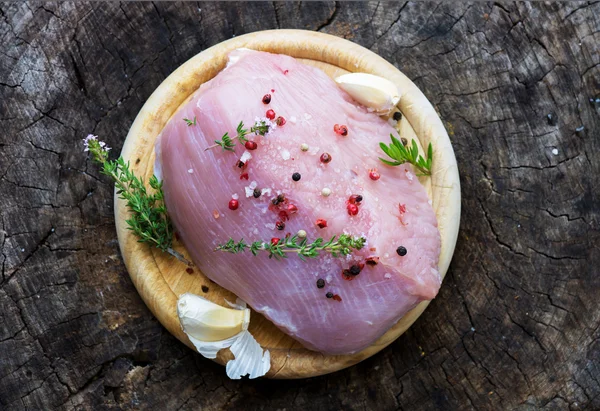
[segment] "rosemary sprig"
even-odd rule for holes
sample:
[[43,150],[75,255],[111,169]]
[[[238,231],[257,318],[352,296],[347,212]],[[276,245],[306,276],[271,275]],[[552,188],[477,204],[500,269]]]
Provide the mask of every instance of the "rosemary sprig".
[[[235,143],[232,141],[237,139],[242,145],[249,140],[245,136],[249,134],[247,129],[244,129],[244,124],[242,120],[238,125],[236,131],[237,135],[231,138],[227,132],[222,136],[221,140],[215,140],[215,144],[208,147],[203,151],[206,151],[219,146],[222,147],[224,151],[234,151]],[[264,136],[269,130],[270,125],[264,120],[259,120],[250,128],[250,132],[260,135]]]
[[173,228],[164,202],[164,193],[162,189],[162,183],[154,175],[148,180],[153,192],[149,193],[142,179],[137,177],[130,169],[129,164],[120,157],[116,160],[109,160],[108,153],[110,149],[104,142],[98,141],[96,136],[90,135],[84,141],[85,147],[84,151],[89,151],[94,162],[100,164],[102,168],[101,173],[110,177],[114,182],[119,197],[127,202],[127,206],[131,213],[131,217],[125,221],[130,229],[139,237],[138,242],[148,243],[174,256],[186,264],[191,264],[181,254],[172,249]]
[[183,119],[186,123],[188,126],[196,125],[197,119],[196,121],[196,116],[194,116],[193,121],[186,118]]
[[433,152],[431,142],[428,146],[427,159],[423,158],[419,153],[418,147],[416,142],[413,138],[411,146],[405,146],[391,134],[390,135],[392,143],[388,145],[381,142],[379,144],[381,148],[393,161],[386,160],[380,157],[379,159],[385,164],[392,166],[397,166],[407,162],[411,164],[423,175],[431,176],[431,171]]
[[230,238],[227,243],[219,245],[215,250],[228,252],[236,254],[249,250],[255,257],[261,251],[267,251],[269,254],[269,258],[274,258],[278,260],[282,258],[287,258],[287,253],[295,253],[304,261],[308,258],[317,258],[321,252],[328,253],[334,257],[345,256],[349,254],[354,250],[360,250],[364,245],[367,240],[363,237],[355,237],[345,234],[334,236],[328,241],[320,237],[310,244],[305,237],[299,241],[297,235],[279,241],[275,243],[271,242],[255,241],[249,244],[242,239],[238,243]]

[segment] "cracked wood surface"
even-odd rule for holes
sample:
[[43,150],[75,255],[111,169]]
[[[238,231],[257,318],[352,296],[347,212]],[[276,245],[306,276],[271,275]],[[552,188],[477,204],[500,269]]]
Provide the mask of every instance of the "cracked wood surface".
[[[0,3],[0,267],[0,409],[426,409],[600,409],[599,211],[600,110],[588,102],[600,92],[600,3],[556,3],[326,3]],[[148,311],[131,284],[118,251],[113,218],[112,187],[81,152],[81,139],[93,131],[118,151],[139,108],[162,80],[184,61],[204,49],[234,35],[276,27],[318,30],[354,40],[395,64],[419,86],[441,114],[453,141],[462,179],[463,215],[455,257],[439,295],[411,329],[384,351],[352,368],[326,376],[300,381],[229,381],[222,367],[192,352],[167,333]],[[552,127],[545,117],[552,111],[559,119]]]

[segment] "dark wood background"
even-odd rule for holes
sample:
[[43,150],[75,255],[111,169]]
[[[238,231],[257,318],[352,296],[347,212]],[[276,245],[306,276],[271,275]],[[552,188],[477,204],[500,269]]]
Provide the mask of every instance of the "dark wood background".
[[[589,102],[600,93],[600,3],[594,3],[318,3],[174,3],[0,3],[0,265],[0,409],[336,409],[418,410],[441,409],[600,409],[600,256],[599,243],[600,109]],[[202,50],[235,35],[278,27],[317,30],[350,39],[380,54],[413,79],[439,111],[453,142],[461,174],[463,202],[461,229],[453,263],[438,297],[413,327],[386,350],[356,366],[328,376],[299,381],[228,381],[223,368],[192,352],[167,333],[145,307],[129,279],[119,253],[114,224],[112,186],[82,152],[81,141],[88,133],[97,134],[118,152],[134,118],[151,92],[179,65]],[[549,124],[547,114],[554,113],[556,124]]]

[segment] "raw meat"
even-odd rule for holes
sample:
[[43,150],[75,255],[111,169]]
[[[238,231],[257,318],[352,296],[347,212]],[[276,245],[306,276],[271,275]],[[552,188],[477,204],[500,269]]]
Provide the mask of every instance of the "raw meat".
[[[291,57],[247,50],[237,50],[231,53],[229,66],[212,80],[202,85],[189,101],[176,112],[164,129],[157,145],[157,168],[162,173],[167,207],[182,240],[196,264],[209,278],[238,296],[308,348],[328,354],[354,353],[369,346],[420,301],[435,298],[441,282],[437,267],[440,250],[440,239],[435,215],[425,191],[410,166],[387,167],[377,159],[383,154],[378,146],[379,141],[389,142],[389,134],[396,132],[387,122],[358,105],[320,70],[300,63]],[[362,250],[344,258],[321,257],[305,262],[292,254],[284,260],[269,259],[265,251],[255,257],[250,253],[232,254],[214,250],[217,245],[243,237],[247,242],[294,234],[305,229],[311,242],[318,237],[328,238],[343,233],[366,236],[368,243]],[[247,157],[243,145],[237,143],[233,154],[218,147],[204,151],[226,132],[232,137],[240,120],[249,129],[269,108],[285,118],[286,123],[273,129],[265,136],[250,136],[258,145],[243,169],[238,167],[239,159]],[[285,223],[284,231],[277,230],[278,212],[272,210],[271,201],[280,192],[299,209]],[[380,257],[377,266],[367,266],[351,281],[344,279],[343,270],[372,256]],[[357,216],[349,216],[346,202],[352,193],[364,196]],[[333,131],[335,124],[345,124],[349,130],[346,138]],[[238,196],[239,208],[233,212],[227,207],[233,196]],[[369,171],[376,167],[382,177],[376,181],[369,179]],[[318,159],[324,151],[331,155],[332,161],[325,165]],[[252,196],[254,185],[266,192],[257,199]],[[326,219],[327,227],[321,230],[315,223],[317,219]],[[408,250],[404,257],[395,252],[400,245]],[[184,120],[196,117],[196,125],[188,126]],[[271,93],[271,103],[263,104],[262,97]],[[325,279],[325,288],[317,288],[317,279]],[[326,186],[332,194],[325,198],[321,193]],[[301,173],[301,179],[295,182],[291,175]],[[326,298],[328,291],[342,298]],[[303,143],[310,145],[307,152],[300,150]],[[243,172],[248,174],[248,180],[241,178]],[[406,206],[401,215],[399,204]]]

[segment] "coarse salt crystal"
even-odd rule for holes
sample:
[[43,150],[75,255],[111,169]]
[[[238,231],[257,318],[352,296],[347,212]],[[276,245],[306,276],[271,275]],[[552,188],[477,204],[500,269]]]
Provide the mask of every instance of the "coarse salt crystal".
[[233,193],[231,197],[236,200],[239,199],[239,195],[237,193]]
[[242,155],[240,159],[241,162],[245,163],[252,158],[252,156],[250,152],[246,150]]
[[276,228],[275,224],[271,223],[266,223],[265,226],[267,228],[273,230]]
[[188,169],[188,171],[187,169],[188,173],[192,174],[193,173],[193,169]]
[[325,279],[327,283],[331,283],[332,279],[332,276],[331,275],[327,275],[327,277]]
[[254,190],[257,186],[257,182],[256,181],[252,181],[249,185],[250,186],[245,187],[246,198],[247,197],[253,196],[254,192]]
[[391,274],[387,273],[384,275],[385,280],[386,279],[390,279],[392,277]]
[[408,179],[408,180],[412,182],[414,178],[414,176],[410,171],[406,170],[405,171],[406,175]]
[[289,121],[294,124],[296,124],[297,120],[298,119],[294,116],[293,116],[289,118]]
[[281,152],[281,155],[284,161],[289,160],[291,156],[289,151],[287,149],[283,149]]
[[428,201],[429,206],[430,205],[432,205],[432,201],[430,198]]
[[261,195],[270,195],[272,191],[271,188],[263,188],[261,191]]
[[558,155],[559,152],[558,149],[554,148],[553,150],[552,148],[552,154],[554,155]]
[[312,117],[310,114],[306,113],[304,113],[304,118],[305,120],[309,120],[313,118]]

